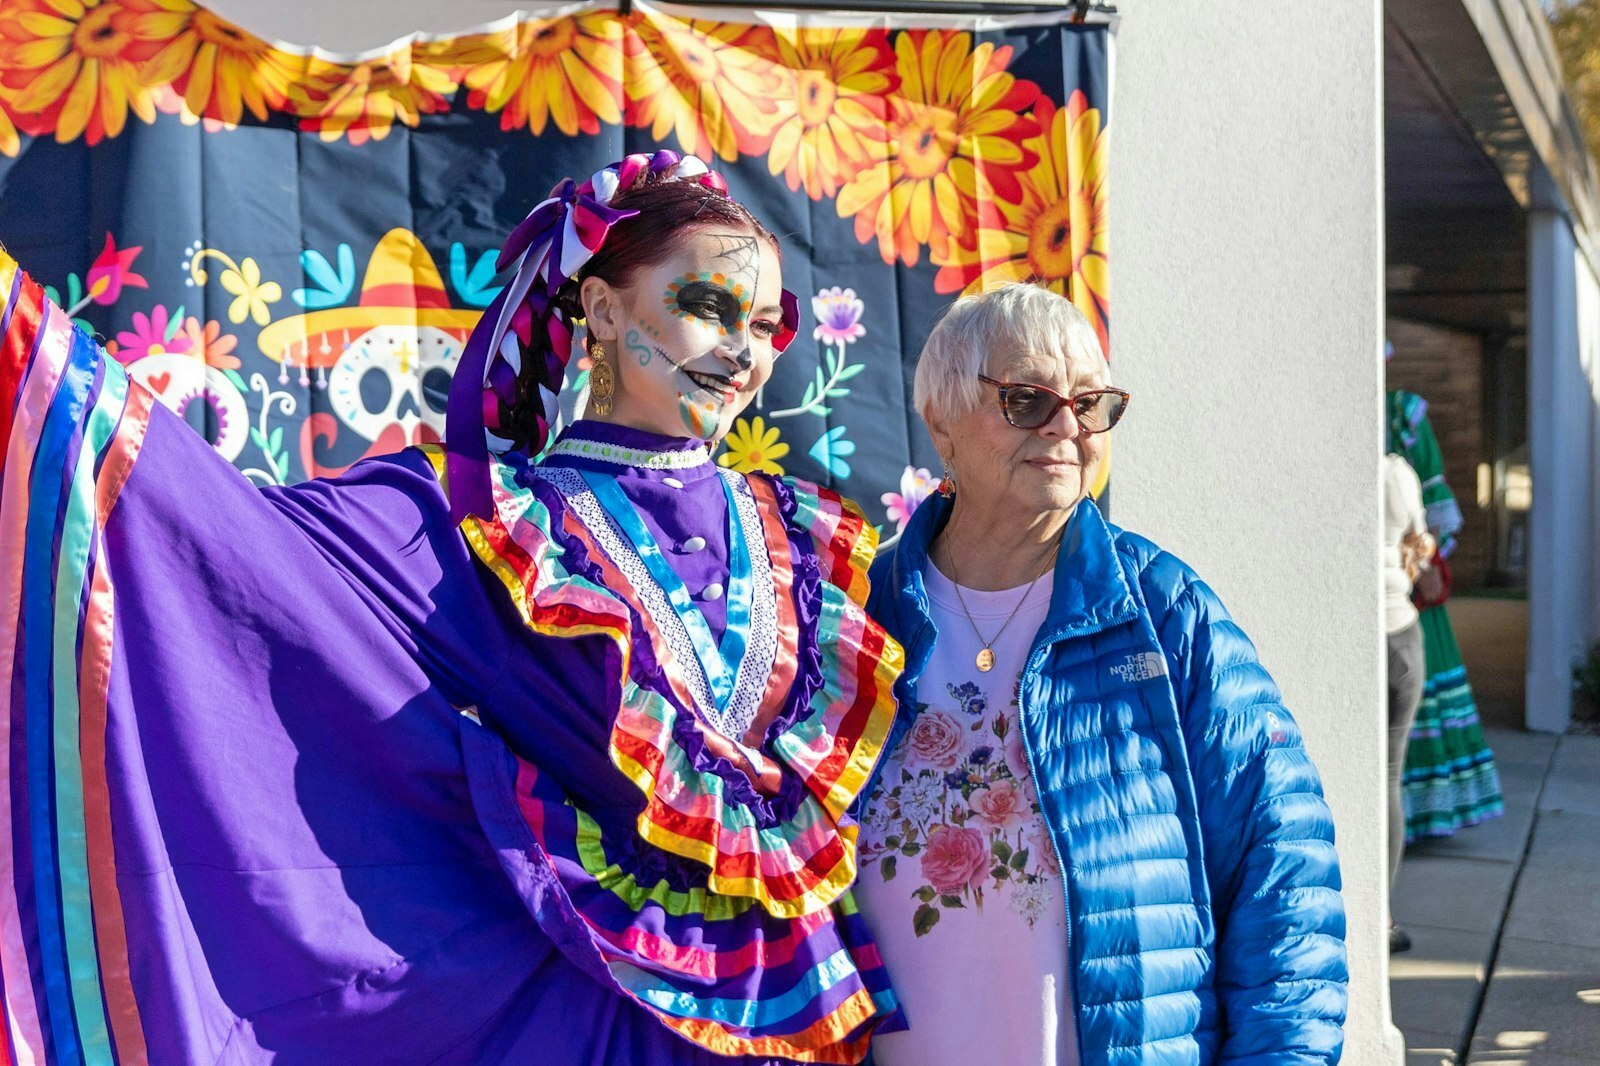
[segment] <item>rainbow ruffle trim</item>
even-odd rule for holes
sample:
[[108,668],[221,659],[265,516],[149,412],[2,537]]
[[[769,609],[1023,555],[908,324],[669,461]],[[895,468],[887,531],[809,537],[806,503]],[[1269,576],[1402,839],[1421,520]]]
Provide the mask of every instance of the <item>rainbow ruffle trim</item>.
[[[721,1055],[779,1056],[803,1062],[862,1062],[873,1030],[900,1025],[898,1008],[880,958],[847,890],[856,875],[856,825],[846,813],[879,758],[894,715],[893,684],[903,666],[903,650],[864,613],[866,574],[877,536],[857,508],[832,492],[786,479],[749,476],[772,565],[781,643],[756,728],[757,772],[783,781],[777,796],[763,796],[725,762],[706,770],[725,741],[700,722],[671,651],[653,630],[632,621],[649,615],[575,516],[520,484],[511,468],[495,464],[495,520],[467,519],[461,527],[478,558],[504,585],[530,629],[551,637],[604,636],[620,651],[619,702],[609,743],[610,761],[639,788],[644,803],[630,840],[612,837],[534,765],[515,756],[515,803],[530,837],[553,869],[564,901],[536,914],[563,946],[601,964],[611,984],[688,1040]],[[445,480],[445,454],[427,448],[437,474]],[[586,932],[588,945],[567,944],[574,923]]]

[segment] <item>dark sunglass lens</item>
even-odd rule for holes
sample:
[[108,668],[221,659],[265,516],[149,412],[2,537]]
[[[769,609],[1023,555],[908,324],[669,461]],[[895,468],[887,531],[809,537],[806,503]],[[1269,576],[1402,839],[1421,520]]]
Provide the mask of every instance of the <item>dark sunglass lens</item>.
[[1012,423],[1018,427],[1030,429],[1039,427],[1050,419],[1057,408],[1055,396],[1040,389],[1023,386],[1007,389],[1006,407]]
[[1074,399],[1074,411],[1082,427],[1092,432],[1102,432],[1114,426],[1121,416],[1126,405],[1126,397],[1114,392],[1089,393]]

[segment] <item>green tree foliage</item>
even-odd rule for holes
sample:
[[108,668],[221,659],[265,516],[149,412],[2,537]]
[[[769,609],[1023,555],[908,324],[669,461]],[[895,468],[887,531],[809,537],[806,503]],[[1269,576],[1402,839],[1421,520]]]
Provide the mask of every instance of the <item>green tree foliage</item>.
[[1600,160],[1600,0],[1556,0],[1550,7],[1552,28],[1568,85],[1591,154]]

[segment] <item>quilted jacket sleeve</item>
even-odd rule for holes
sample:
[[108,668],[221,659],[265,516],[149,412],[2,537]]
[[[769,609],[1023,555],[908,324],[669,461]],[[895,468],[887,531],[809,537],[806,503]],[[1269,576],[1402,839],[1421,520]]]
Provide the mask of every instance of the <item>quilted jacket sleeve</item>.
[[1333,1063],[1339,1059],[1346,1006],[1345,922],[1331,813],[1323,799],[1319,777],[1275,684],[1260,663],[1255,648],[1209,587],[1175,557],[1161,552],[1143,570],[1140,582],[1171,671],[1194,780],[1217,929],[1216,986],[1225,1036],[1220,1060],[1231,1063]]

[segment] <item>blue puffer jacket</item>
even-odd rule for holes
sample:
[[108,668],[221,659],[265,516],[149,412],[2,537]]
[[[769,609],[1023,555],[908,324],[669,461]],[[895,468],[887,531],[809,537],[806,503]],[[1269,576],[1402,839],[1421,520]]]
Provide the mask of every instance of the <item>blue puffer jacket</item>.
[[[1087,500],[1071,518],[1056,567],[1051,606],[1026,663],[1018,694],[1023,734],[1053,842],[1064,866],[1081,1060],[1084,1066],[1335,1063],[1341,1052],[1347,981],[1343,910],[1332,820],[1301,735],[1247,637],[1191,568],[1147,540],[1109,525]],[[935,496],[916,511],[899,545],[874,565],[869,610],[907,649],[907,667],[897,690],[901,712],[889,745],[897,743],[916,713],[915,688],[937,644],[922,578],[931,540],[947,519],[950,503]]]

